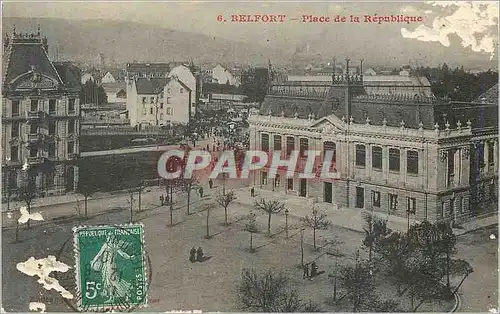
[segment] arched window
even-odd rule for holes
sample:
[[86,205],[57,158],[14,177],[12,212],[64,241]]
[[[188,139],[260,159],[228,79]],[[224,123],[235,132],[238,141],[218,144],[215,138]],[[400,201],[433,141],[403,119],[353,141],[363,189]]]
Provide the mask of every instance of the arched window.
[[410,174],[418,174],[418,151],[410,150],[408,151],[407,152],[407,172]]
[[261,147],[263,151],[268,152],[269,150],[269,134],[267,134],[263,133],[262,135],[261,133]]
[[399,172],[400,170],[400,150],[395,148],[390,148],[389,151],[389,170]]
[[366,163],[366,150],[365,145],[359,144],[357,144],[356,147],[356,158],[355,162],[356,166],[365,167]]
[[373,148],[372,146],[372,168],[377,169],[382,169],[382,148],[378,146],[374,146]]
[[327,141],[323,143],[323,156],[325,156],[327,151],[333,151],[333,153],[332,162],[336,162],[336,145],[335,143],[330,141]]

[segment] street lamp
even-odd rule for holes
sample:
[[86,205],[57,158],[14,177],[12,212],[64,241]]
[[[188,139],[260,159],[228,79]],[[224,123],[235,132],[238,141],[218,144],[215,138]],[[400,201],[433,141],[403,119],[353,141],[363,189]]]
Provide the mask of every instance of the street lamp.
[[284,214],[285,212],[285,221],[286,227],[285,225],[286,231],[286,237],[288,240],[289,235],[288,234],[288,216],[289,212],[288,208],[286,208]]

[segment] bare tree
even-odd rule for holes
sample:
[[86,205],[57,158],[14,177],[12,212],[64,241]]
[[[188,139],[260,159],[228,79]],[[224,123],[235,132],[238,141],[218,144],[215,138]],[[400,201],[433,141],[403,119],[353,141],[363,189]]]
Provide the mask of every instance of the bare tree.
[[253,212],[248,215],[247,220],[245,224],[245,230],[249,232],[250,234],[250,251],[253,251],[253,234],[258,232],[258,228],[256,222],[256,216]]
[[262,274],[253,269],[243,269],[241,282],[239,288],[239,302],[242,309],[254,312],[292,312],[301,311],[302,303],[296,290],[290,288],[290,279],[283,273],[276,273],[272,271],[268,271]]
[[362,242],[364,246],[368,248],[369,252],[369,261],[372,262],[372,256],[373,248],[377,241],[382,238],[387,236],[393,231],[387,227],[387,221],[379,219],[375,217],[371,213],[364,215],[364,218],[367,226],[363,229],[365,233],[365,237]]
[[79,221],[81,221],[82,215],[82,208],[81,201],[77,199],[75,205],[75,210],[77,214]]
[[228,220],[227,209],[228,207],[236,198],[234,191],[232,191],[232,190],[227,193],[222,193],[222,195],[219,191],[216,196],[216,199],[217,203],[223,207],[225,212],[225,224],[228,225]]
[[316,231],[319,230],[327,229],[331,224],[331,222],[326,219],[327,215],[323,211],[319,211],[316,207],[313,206],[312,210],[311,215],[308,215],[301,219],[302,222],[304,226],[312,229],[313,233],[313,242],[314,250],[317,250],[316,239]]
[[267,200],[263,198],[262,197],[259,201],[255,201],[254,206],[256,208],[263,211],[268,214],[268,235],[272,234],[271,233],[271,222],[272,214],[275,214],[281,212],[285,207],[283,203],[281,201],[277,200]]
[[[19,196],[21,200],[25,203],[29,214],[31,214],[31,207],[34,201],[37,196],[37,193],[36,188],[34,183],[31,181],[21,187],[19,191]],[[30,229],[30,224],[28,219],[27,225],[27,229]]]
[[133,220],[133,210],[135,202],[134,193],[135,193],[135,189],[128,189],[129,197],[128,201],[130,210],[130,221],[132,224]]
[[209,230],[209,223],[210,211],[214,208],[214,204],[212,203],[207,203],[209,204],[205,204],[204,208],[206,211],[206,234],[205,238],[208,239],[210,239],[211,238]]
[[196,188],[197,186],[198,181],[196,179],[192,178],[181,178],[179,182],[179,188],[183,191],[187,193],[187,214],[190,215],[190,204],[191,194],[192,190]]

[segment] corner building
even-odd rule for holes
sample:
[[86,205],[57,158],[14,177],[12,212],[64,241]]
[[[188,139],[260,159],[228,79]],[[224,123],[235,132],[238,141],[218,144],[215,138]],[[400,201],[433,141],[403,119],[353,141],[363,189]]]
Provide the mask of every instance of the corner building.
[[474,102],[443,102],[422,93],[408,96],[406,91],[390,95],[370,94],[369,89],[377,90],[376,86],[371,86],[364,81],[362,74],[345,72],[341,75],[334,75],[330,83],[309,89],[307,84],[301,85],[296,82],[270,86],[269,91],[259,111],[252,112],[249,118],[250,128],[250,150],[284,151],[285,157],[292,150],[318,150],[322,152],[333,149],[336,168],[340,175],[340,179],[316,179],[286,178],[286,173],[279,171],[275,179],[268,179],[269,168],[253,172],[253,185],[276,192],[296,195],[332,204],[332,211],[336,207],[350,208],[406,217],[419,220],[461,222],[488,211],[497,210],[498,159],[498,84]]
[[4,38],[2,108],[2,173],[3,195],[10,193],[15,194],[16,190],[30,183],[35,187],[38,196],[58,195],[75,190],[78,182],[78,168],[75,161],[79,158],[80,110],[79,96],[81,73],[79,69],[67,62],[58,63],[49,61],[47,39],[41,37],[40,30],[36,33],[28,34],[16,33],[14,29],[12,36]]

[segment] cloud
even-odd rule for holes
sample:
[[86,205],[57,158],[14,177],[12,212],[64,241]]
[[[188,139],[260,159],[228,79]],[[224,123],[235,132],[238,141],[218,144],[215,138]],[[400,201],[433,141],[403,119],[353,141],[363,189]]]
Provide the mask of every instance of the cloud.
[[495,54],[496,40],[496,30],[498,26],[498,4],[493,2],[454,2],[436,1],[428,3],[434,6],[449,8],[454,8],[453,12],[447,16],[439,16],[434,19],[431,27],[421,25],[412,31],[405,28],[400,29],[403,37],[408,38],[415,39],[426,42],[438,42],[447,47],[451,46],[450,45],[449,35],[455,34],[460,37],[464,48],[470,47],[471,51],[490,53],[490,61]]

